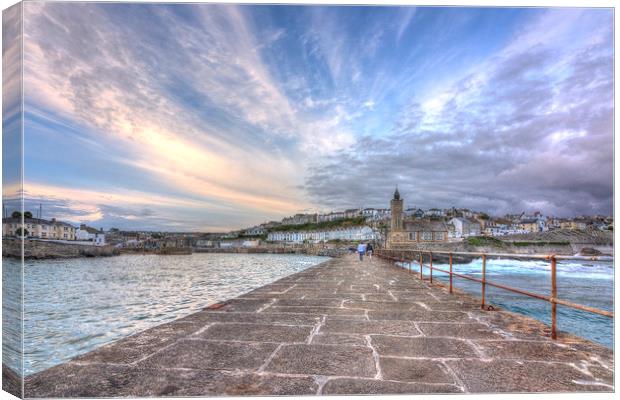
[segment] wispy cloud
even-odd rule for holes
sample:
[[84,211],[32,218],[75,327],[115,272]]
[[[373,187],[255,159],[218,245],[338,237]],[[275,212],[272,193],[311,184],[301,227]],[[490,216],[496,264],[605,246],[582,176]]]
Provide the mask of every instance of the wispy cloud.
[[[565,212],[609,209],[611,120],[611,24],[608,10],[498,10],[377,7],[291,7],[197,4],[157,4],[25,3],[25,91],[27,111],[26,154],[29,199],[36,203],[36,196],[55,205],[59,216],[104,224],[143,223],[145,227],[220,229],[245,226],[308,209],[366,204],[381,205],[397,180],[412,201],[424,206],[462,204],[499,210],[543,204],[547,209]],[[576,201],[559,204],[569,190]],[[544,174],[537,174],[534,165],[545,165]]]
[[399,22],[397,26],[396,35],[396,41],[400,41],[401,38],[406,29],[408,28],[412,20],[416,13],[417,9],[414,7],[410,7],[403,12]]
[[[431,206],[464,206],[502,212],[533,208],[565,215],[596,212],[607,213],[612,209],[613,137],[613,56],[610,14],[603,12],[593,17],[589,11],[548,11],[536,19],[491,59],[440,92],[431,93],[424,100],[414,97],[395,122],[389,135],[382,138],[365,138],[351,151],[342,152],[320,167],[315,168],[306,185],[308,191],[328,204],[357,205],[361,197],[374,205],[385,205],[391,189],[398,182],[410,205]],[[587,35],[576,35],[564,21],[578,21]],[[328,171],[338,170],[336,177]]]

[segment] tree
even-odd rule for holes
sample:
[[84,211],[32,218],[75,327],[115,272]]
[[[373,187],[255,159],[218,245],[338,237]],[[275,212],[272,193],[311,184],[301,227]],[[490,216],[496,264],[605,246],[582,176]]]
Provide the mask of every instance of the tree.
[[16,235],[19,237],[28,236],[29,233],[27,229],[24,229],[20,227],[16,231]]
[[11,215],[12,218],[21,218],[22,213],[18,211],[14,211]]
[[31,212],[30,211],[26,211],[25,213],[24,211],[24,218],[32,218],[33,216]]

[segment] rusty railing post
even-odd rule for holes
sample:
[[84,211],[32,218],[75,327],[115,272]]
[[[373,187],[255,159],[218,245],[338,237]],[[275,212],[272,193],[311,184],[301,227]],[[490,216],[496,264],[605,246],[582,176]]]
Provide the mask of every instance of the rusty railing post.
[[412,255],[411,260],[410,258],[408,265],[409,263],[409,273],[412,273],[412,264],[414,259],[413,254]]
[[430,282],[432,285],[433,279],[433,265],[432,252],[429,253],[430,258],[430,262],[429,260],[430,266]]
[[551,258],[551,296],[550,300],[551,304],[551,336],[553,340],[557,339],[557,305],[556,301],[557,297],[557,286],[556,277],[557,279],[556,270],[556,259],[554,254]]
[[449,255],[449,272],[450,270],[449,279],[449,293],[452,294],[453,292],[453,274],[452,276],[453,268],[453,257],[451,252]]
[[423,280],[423,254],[424,253],[420,252],[420,258],[419,262],[420,270],[420,277],[419,275],[420,280]]
[[481,308],[484,309],[485,307],[485,299],[486,279],[486,254],[482,254],[482,281],[481,286],[482,284],[481,293]]

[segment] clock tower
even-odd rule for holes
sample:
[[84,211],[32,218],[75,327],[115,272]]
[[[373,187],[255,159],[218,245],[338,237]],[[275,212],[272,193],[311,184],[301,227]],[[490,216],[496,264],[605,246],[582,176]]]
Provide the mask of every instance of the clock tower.
[[391,232],[403,231],[403,199],[401,199],[400,194],[397,187],[396,187],[393,198],[391,201]]

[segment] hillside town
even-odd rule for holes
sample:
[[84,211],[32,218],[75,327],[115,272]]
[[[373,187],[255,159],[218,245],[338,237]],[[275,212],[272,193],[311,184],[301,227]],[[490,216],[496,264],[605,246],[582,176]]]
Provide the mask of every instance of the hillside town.
[[613,231],[613,217],[599,215],[564,218],[544,215],[540,212],[508,214],[501,216],[492,216],[484,212],[455,207],[443,209],[436,208],[424,209],[416,207],[405,208],[397,188],[392,197],[389,208],[359,208],[323,213],[302,213],[238,230],[221,233],[126,231],[115,228],[108,229],[96,228],[83,224],[75,225],[52,218],[48,220],[35,217],[28,211],[24,212],[22,226],[22,214],[16,211],[3,219],[3,237],[17,237],[21,235],[33,240],[55,241],[96,246],[113,246],[124,249],[153,249],[190,247],[200,249],[222,249],[249,248],[269,244],[308,244],[371,241],[381,245],[389,245],[390,241],[403,245],[424,242],[459,242],[471,237],[497,237],[559,231],[577,231],[582,232]]

